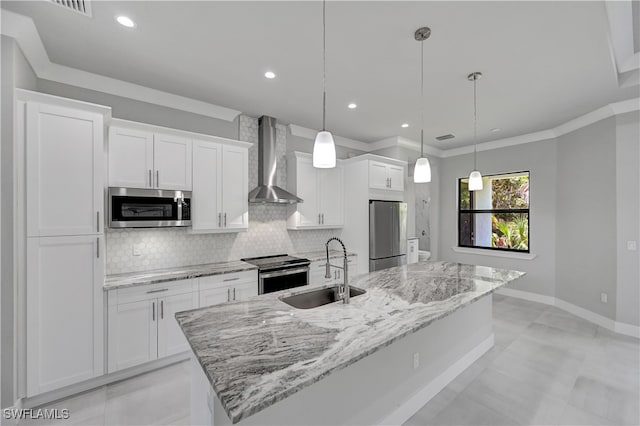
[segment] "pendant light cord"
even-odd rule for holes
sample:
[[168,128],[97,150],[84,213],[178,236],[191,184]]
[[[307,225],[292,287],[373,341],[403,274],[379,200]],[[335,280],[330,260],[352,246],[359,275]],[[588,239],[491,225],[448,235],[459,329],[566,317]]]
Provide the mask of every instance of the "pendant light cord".
[[326,111],[326,2],[327,1],[323,0],[323,112],[322,127],[322,131],[325,131]]
[[474,170],[477,170],[477,80],[478,76],[474,76],[473,82],[474,86]]
[[424,58],[423,60],[424,52],[424,39],[421,42],[421,158],[424,158],[424,152],[423,148],[424,144]]

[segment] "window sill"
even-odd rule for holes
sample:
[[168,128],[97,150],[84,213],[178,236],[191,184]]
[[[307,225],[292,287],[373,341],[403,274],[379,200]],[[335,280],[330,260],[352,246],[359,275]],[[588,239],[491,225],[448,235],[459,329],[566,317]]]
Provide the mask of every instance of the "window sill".
[[535,259],[538,255],[531,253],[502,252],[500,251],[475,248],[459,247],[455,246],[451,248],[455,253],[489,256],[517,259],[524,260],[531,260]]

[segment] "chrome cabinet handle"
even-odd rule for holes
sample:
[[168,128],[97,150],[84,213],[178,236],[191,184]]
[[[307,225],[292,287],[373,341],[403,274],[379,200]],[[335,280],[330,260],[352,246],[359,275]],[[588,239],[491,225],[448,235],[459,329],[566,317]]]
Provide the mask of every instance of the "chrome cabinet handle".
[[221,222],[222,218],[221,220],[222,213],[219,213],[218,216],[218,226],[219,228],[222,227],[222,220]]
[[159,170],[156,170],[156,187],[159,187]]
[[155,319],[155,302],[152,302],[152,321],[155,321],[156,317]]
[[324,213],[322,213],[322,224],[324,224]]
[[224,226],[226,229],[227,225],[227,214],[225,211],[224,216]]
[[321,224],[321,215],[319,212],[318,217],[318,224]]
[[97,232],[100,232],[100,213],[98,210],[96,213],[96,224]]
[[168,289],[166,288],[162,289],[151,290],[146,292],[148,294],[156,293],[168,291]]
[[152,171],[150,168],[148,171],[149,185],[149,187],[153,187],[153,184]]
[[165,301],[161,300],[160,303],[160,318],[163,319],[164,317],[164,311],[163,307],[164,303],[163,302]]
[[236,298],[236,288],[233,288],[233,299],[235,302]]
[[100,241],[98,236],[96,239],[96,252],[97,258],[100,258]]
[[236,278],[231,278],[225,279],[222,281],[226,282],[239,280],[239,277],[234,277]]
[[227,290],[228,296],[228,300],[227,300],[229,303],[230,299],[230,288],[228,288]]

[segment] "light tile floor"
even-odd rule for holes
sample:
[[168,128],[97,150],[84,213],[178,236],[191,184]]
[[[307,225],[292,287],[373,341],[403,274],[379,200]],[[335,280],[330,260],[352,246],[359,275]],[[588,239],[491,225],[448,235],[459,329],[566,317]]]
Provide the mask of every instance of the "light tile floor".
[[[494,327],[496,345],[445,388],[407,422],[407,426],[426,425],[640,425],[639,403],[640,397],[640,351],[639,340],[615,334],[556,308],[494,294]],[[189,366],[186,361],[162,369],[62,400],[42,408],[69,408],[71,418],[54,424],[95,425],[185,425],[189,423]],[[29,421],[19,425],[43,425],[51,422]]]

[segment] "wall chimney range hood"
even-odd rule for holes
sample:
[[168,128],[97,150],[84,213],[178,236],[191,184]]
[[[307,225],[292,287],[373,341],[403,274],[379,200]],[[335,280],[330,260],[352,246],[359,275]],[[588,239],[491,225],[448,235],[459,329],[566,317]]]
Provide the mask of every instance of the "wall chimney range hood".
[[258,186],[249,193],[249,203],[263,203],[292,204],[304,201],[296,196],[277,186],[276,125],[276,119],[268,116],[263,116],[259,118],[258,144]]

